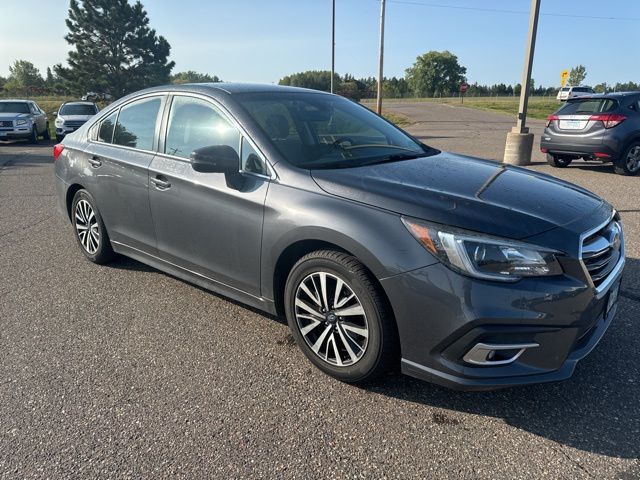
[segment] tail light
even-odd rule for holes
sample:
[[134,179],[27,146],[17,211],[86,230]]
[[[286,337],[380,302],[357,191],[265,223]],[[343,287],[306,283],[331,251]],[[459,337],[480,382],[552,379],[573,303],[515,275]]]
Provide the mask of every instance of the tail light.
[[60,143],[61,144],[58,144],[54,145],[53,149],[53,153],[54,161],[57,161],[58,158],[64,149],[64,145]]
[[549,127],[553,121],[557,120],[560,118],[556,115],[549,115],[547,118],[547,123],[546,127]]
[[597,114],[589,116],[589,121],[602,121],[606,129],[612,128],[623,122],[627,117],[623,115],[619,114]]

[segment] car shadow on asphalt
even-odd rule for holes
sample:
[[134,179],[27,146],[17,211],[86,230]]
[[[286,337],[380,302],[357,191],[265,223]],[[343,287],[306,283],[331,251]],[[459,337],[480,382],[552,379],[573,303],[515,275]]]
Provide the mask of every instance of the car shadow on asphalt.
[[286,319],[273,315],[230,298],[216,293],[203,287],[179,278],[138,261],[125,256],[119,255],[111,262],[104,266],[112,268],[131,271],[155,273],[161,274],[175,279],[178,281],[187,283],[193,287],[198,289],[206,293],[217,297],[224,301],[228,302],[265,317],[283,324],[287,324]]
[[[494,417],[512,426],[569,447],[613,457],[640,458],[640,411],[638,407],[640,395],[640,350],[638,346],[640,327],[637,317],[640,312],[640,295],[628,287],[626,279],[622,286],[618,314],[602,341],[590,355],[579,363],[572,378],[563,382],[542,384],[483,392],[457,392],[395,373],[362,388],[374,393],[413,403],[470,414]],[[446,428],[464,428],[465,419],[443,412],[434,412],[432,421]],[[123,256],[108,266],[126,270],[158,272],[153,268]],[[194,287],[267,318],[286,325],[286,319],[274,316],[193,285]],[[624,277],[629,280],[640,277],[640,260],[628,257]]]
[[[566,381],[483,392],[457,392],[435,386],[404,376],[391,376],[365,388],[371,392],[419,404],[470,414],[495,417],[512,426],[570,447],[607,456],[634,459],[640,458],[640,353],[637,342],[640,337],[640,296],[627,287],[627,281],[623,281],[618,312],[610,328],[594,351],[579,363],[572,378]],[[438,411],[432,421],[452,428],[464,428],[464,418]],[[630,279],[640,277],[640,260],[628,257],[624,277]]]

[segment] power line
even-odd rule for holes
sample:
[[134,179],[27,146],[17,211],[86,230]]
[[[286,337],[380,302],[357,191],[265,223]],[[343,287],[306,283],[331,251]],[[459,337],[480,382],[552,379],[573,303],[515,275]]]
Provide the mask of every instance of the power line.
[[[529,15],[529,11],[527,11],[473,7],[420,2],[408,0],[387,0],[391,3],[418,6],[434,8],[454,9],[459,10],[476,11],[494,13],[519,14]],[[640,17],[622,17],[602,16],[555,13],[540,13],[541,16],[568,18],[577,18],[602,20],[625,21],[640,21]]]

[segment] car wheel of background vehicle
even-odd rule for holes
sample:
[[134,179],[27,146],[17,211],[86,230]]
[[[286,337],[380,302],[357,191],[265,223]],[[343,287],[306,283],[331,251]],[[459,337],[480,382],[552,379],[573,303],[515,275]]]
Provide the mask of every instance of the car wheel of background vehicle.
[[637,175],[640,171],[640,142],[636,141],[630,144],[617,162],[614,162],[614,169],[617,174],[627,175],[632,176]]
[[299,260],[291,270],[285,288],[285,307],[288,324],[297,343],[312,363],[324,372],[343,382],[356,383],[368,381],[390,370],[397,362],[398,341],[396,328],[386,301],[379,291],[370,273],[355,257],[338,251],[325,250],[310,253]]
[[51,138],[49,129],[49,125],[47,122],[46,127],[43,135],[43,139],[47,141],[50,141]]
[[38,137],[37,128],[35,124],[32,127],[31,135],[30,138],[30,142],[33,144],[37,144],[38,142]]
[[73,200],[71,214],[75,235],[79,245],[84,255],[91,261],[98,264],[103,264],[112,260],[116,256],[111,246],[110,240],[94,199],[86,190],[79,190],[75,195]]
[[546,156],[548,164],[552,165],[553,167],[562,168],[566,167],[572,162],[572,158],[569,157],[550,154],[548,153]]

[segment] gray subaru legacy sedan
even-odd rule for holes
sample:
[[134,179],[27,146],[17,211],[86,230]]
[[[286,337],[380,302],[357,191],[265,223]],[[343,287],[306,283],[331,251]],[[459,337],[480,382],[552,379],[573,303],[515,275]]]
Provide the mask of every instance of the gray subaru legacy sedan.
[[399,367],[406,374],[457,389],[485,389],[566,379],[602,337],[616,314],[618,290],[625,260],[623,234],[619,216],[605,201],[582,188],[533,171],[439,151],[426,145],[360,105],[338,96],[298,88],[234,84],[197,84],[154,88],[133,94],[114,103],[53,148],[59,209],[70,221],[80,249],[89,260],[103,264],[119,253],[271,314],[284,315],[300,348],[317,368],[345,382],[362,382]]

